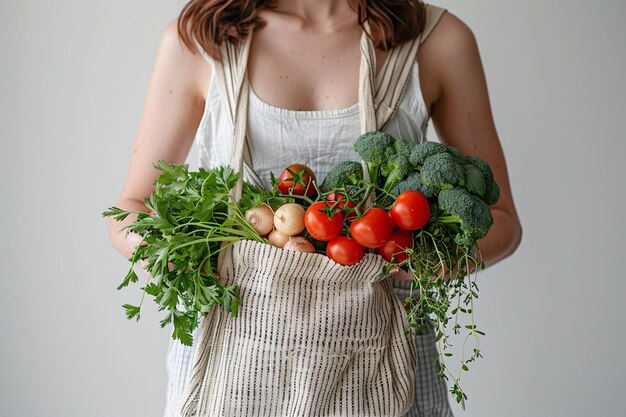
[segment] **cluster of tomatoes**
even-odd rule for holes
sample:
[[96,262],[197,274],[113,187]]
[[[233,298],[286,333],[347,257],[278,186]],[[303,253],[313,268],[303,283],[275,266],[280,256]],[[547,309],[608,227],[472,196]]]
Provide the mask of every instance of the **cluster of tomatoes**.
[[[430,215],[430,207],[426,198],[417,191],[410,190],[400,194],[389,211],[379,207],[367,208],[340,192],[334,192],[324,196],[324,198],[309,205],[305,212],[304,223],[308,234],[317,241],[326,242],[326,255],[337,263],[344,265],[352,265],[358,263],[364,256],[368,249],[373,249],[386,260],[400,263],[408,258],[406,249],[413,247],[413,237],[412,232],[421,228],[428,222]],[[303,165],[296,164],[287,168],[279,178],[278,187],[284,194],[314,196],[315,190],[311,183],[315,178],[309,168]],[[290,173],[296,173],[296,182]],[[308,184],[307,188],[302,184]]]

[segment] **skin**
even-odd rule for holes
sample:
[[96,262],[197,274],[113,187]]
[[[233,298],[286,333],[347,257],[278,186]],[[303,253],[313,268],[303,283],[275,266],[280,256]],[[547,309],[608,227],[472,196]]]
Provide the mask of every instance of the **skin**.
[[[361,30],[356,21],[356,15],[345,1],[319,0],[277,1],[277,9],[261,11],[260,15],[268,24],[254,34],[248,66],[251,87],[262,100],[279,107],[297,110],[322,110],[346,108],[358,102],[359,42]],[[461,152],[479,156],[490,164],[501,191],[501,198],[492,208],[494,223],[488,235],[479,241],[483,260],[490,266],[511,255],[520,244],[522,230],[512,197],[504,155],[492,116],[485,76],[476,40],[470,28],[451,12],[446,12],[420,47],[418,58],[422,93],[437,134],[444,144],[458,148]],[[136,137],[123,189],[115,205],[126,210],[147,210],[142,200],[153,191],[153,183],[159,173],[151,164],[162,158],[171,163],[184,163],[202,116],[212,68],[199,54],[186,48],[179,40],[175,21],[171,21],[163,32],[148,88],[144,111]],[[109,237],[117,250],[128,259],[141,240],[141,236],[121,230],[135,219],[130,215],[124,222],[108,221]],[[385,51],[377,51],[377,66],[379,70],[387,56]],[[406,275],[399,271],[394,278],[407,279]]]

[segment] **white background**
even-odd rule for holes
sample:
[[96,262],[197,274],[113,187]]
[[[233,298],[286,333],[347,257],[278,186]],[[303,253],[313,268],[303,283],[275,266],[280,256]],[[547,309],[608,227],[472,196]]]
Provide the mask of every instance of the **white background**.
[[[0,0],[0,191],[0,336],[0,417],[161,416],[165,394],[165,352],[170,332],[158,328],[159,315],[149,302],[139,323],[125,320],[121,304],[139,301],[139,287],[116,292],[128,264],[110,245],[101,212],[114,202],[121,190],[161,31],[183,6],[183,1],[154,0],[60,1]],[[483,359],[464,377],[463,385],[470,398],[466,412],[455,406],[456,416],[531,416],[572,417],[621,415],[626,376],[622,299],[626,286],[623,271],[626,197],[623,168],[626,125],[626,56],[625,1],[537,1],[441,1],[436,4],[447,8],[471,26],[478,41],[488,82],[493,112],[506,157],[515,200],[525,230],[522,244],[514,255],[481,274],[476,320],[488,334],[482,339]]]

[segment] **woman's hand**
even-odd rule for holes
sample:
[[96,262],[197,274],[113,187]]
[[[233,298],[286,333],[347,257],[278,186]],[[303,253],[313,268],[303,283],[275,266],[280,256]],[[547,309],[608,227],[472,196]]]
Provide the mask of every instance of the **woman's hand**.
[[[458,272],[457,266],[454,266],[451,272],[447,270],[444,270],[440,264],[435,270],[435,275],[431,276],[430,279],[433,280],[443,275],[443,281],[448,281],[452,277],[456,277]],[[406,271],[399,269],[398,271],[390,275],[391,278],[404,281],[413,280],[413,273],[410,271]],[[476,269],[476,264],[471,258],[467,258],[467,264],[463,263],[461,267],[463,271],[469,270],[470,272],[466,274],[473,273]]]
[[[143,240],[142,236],[134,232],[129,232],[126,236],[126,243],[128,250],[130,254],[128,258],[132,257],[135,251],[138,246],[145,246],[149,244]],[[139,259],[138,261],[144,270],[149,273],[147,269],[148,261],[145,259]],[[168,269],[170,272],[174,270],[174,265],[170,262],[168,262]]]

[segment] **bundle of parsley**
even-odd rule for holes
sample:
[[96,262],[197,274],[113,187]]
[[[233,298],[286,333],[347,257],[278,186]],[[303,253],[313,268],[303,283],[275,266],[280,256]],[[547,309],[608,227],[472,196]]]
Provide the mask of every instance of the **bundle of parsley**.
[[118,290],[139,281],[133,267],[140,260],[146,260],[144,268],[148,273],[148,282],[141,288],[144,292],[138,305],[124,304],[127,317],[139,319],[141,307],[146,293],[154,297],[160,311],[167,310],[167,315],[161,322],[162,328],[171,323],[174,329],[172,337],[187,345],[192,345],[192,331],[197,327],[200,314],[207,314],[213,306],[223,306],[231,315],[236,316],[240,302],[237,286],[222,286],[216,273],[218,252],[235,241],[247,239],[270,243],[256,232],[245,219],[244,214],[248,209],[272,200],[274,194],[244,182],[242,197],[239,202],[233,202],[230,195],[240,176],[227,166],[207,170],[203,168],[190,172],[187,164],[170,164],[160,160],[154,166],[163,173],[154,183],[156,189],[144,201],[150,212],[134,212],[111,207],[101,214],[105,217],[113,217],[120,222],[132,213],[137,215],[137,220],[125,228],[142,236],[147,245],[139,245],[129,260],[132,264]]

